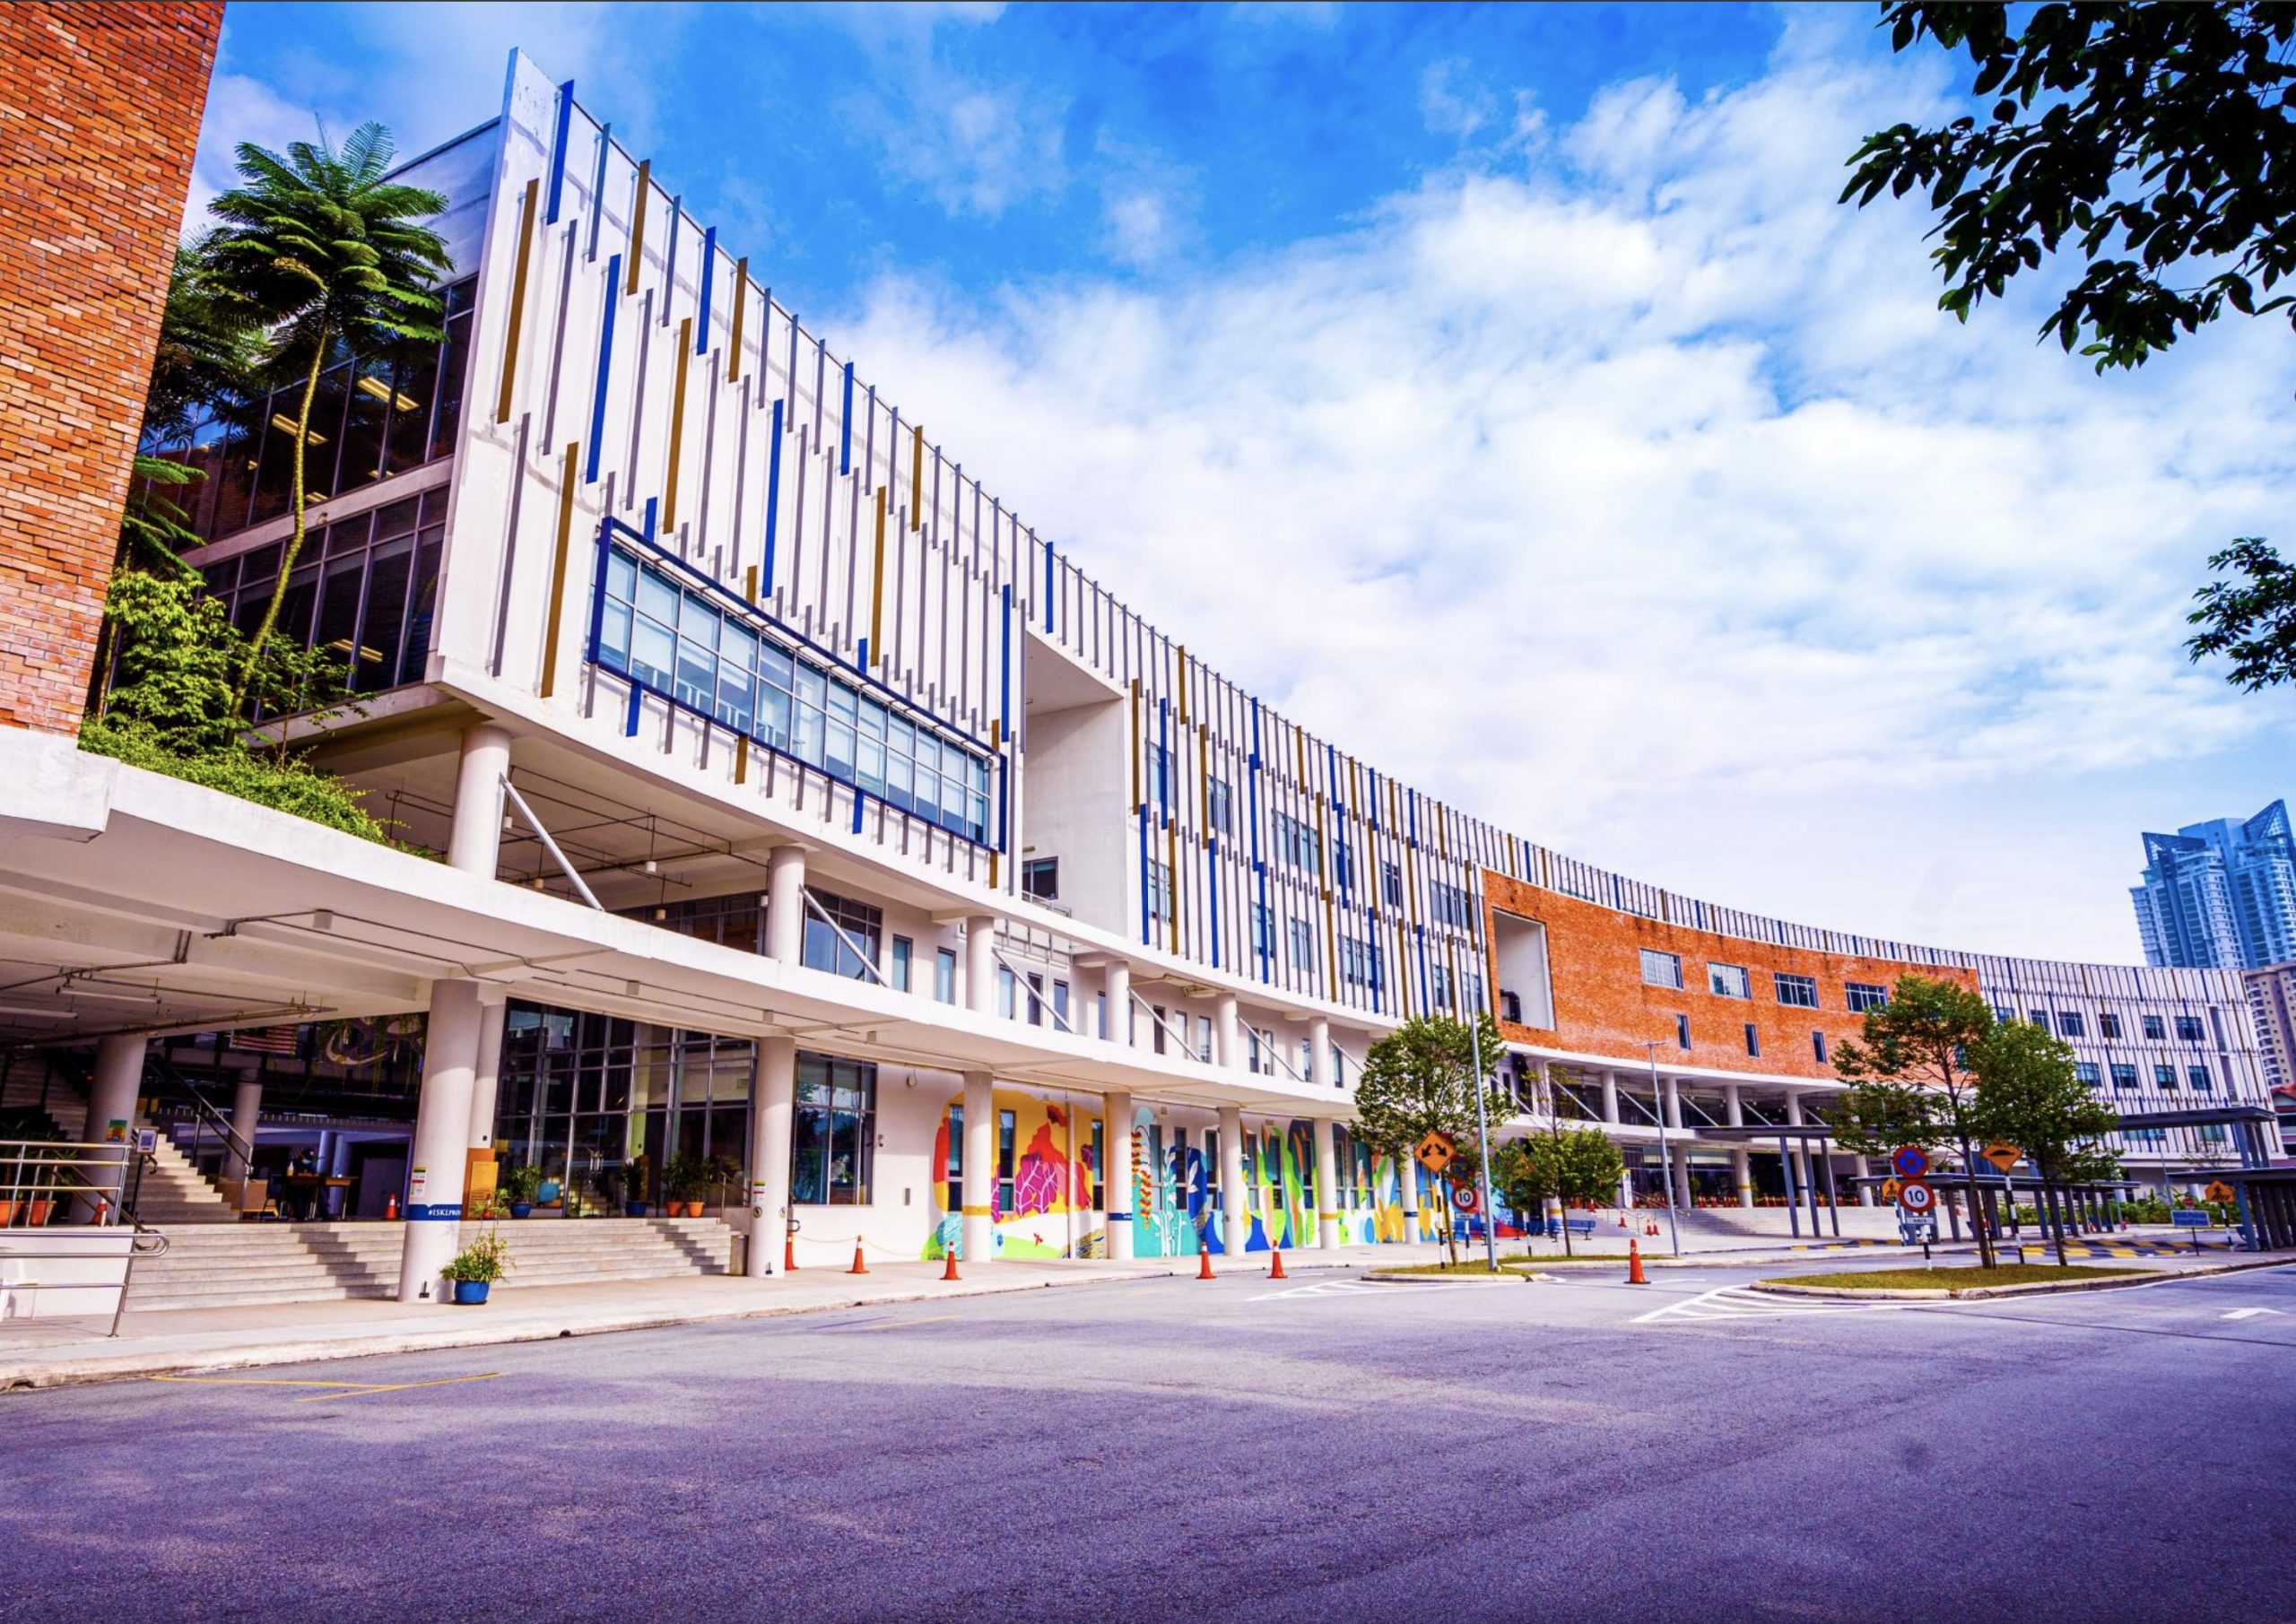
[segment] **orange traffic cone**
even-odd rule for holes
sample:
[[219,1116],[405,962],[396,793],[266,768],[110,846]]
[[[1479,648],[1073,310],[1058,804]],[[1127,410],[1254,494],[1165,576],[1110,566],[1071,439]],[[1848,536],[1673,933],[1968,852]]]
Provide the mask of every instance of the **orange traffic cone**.
[[1213,1272],[1207,1242],[1200,1241],[1199,1261],[1200,1264],[1197,1279],[1207,1281],[1216,1279]]
[[944,1281],[957,1281],[961,1278],[958,1272],[958,1248],[952,1241],[944,1250],[944,1271],[942,1278]]
[[794,1235],[785,1235],[785,1259],[784,1265],[785,1272],[796,1272],[798,1268],[794,1251]]
[[862,1240],[857,1237],[853,1264],[848,1273],[859,1275],[868,1273],[864,1259]]
[[1648,1284],[1639,1250],[1639,1241],[1630,1238],[1630,1271],[1625,1284]]
[[397,1220],[400,1215],[398,1197],[395,1192],[387,1195],[385,1220],[388,1221]]
[[1271,1251],[1272,1261],[1268,1277],[1272,1280],[1283,1280],[1288,1278],[1283,1264],[1283,1255],[1280,1247]]

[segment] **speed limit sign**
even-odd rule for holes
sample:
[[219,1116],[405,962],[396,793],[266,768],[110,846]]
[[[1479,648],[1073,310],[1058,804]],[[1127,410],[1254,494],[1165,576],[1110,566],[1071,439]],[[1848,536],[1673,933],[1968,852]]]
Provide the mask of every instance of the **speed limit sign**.
[[1464,1183],[1454,1183],[1451,1186],[1451,1196],[1454,1206],[1463,1214],[1473,1216],[1479,1210],[1480,1199],[1478,1191],[1473,1184]]
[[1933,1187],[1925,1182],[1913,1180],[1903,1183],[1898,1194],[1897,1203],[1902,1211],[1914,1217],[1926,1217],[1935,1210],[1935,1194]]

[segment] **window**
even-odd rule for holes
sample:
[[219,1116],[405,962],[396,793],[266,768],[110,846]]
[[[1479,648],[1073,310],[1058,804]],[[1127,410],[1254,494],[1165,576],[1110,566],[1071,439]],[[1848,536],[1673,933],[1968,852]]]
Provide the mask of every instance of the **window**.
[[1679,990],[1683,986],[1681,959],[1678,955],[1643,948],[1640,951],[1642,979],[1645,985]]
[[821,908],[821,914],[807,908],[804,926],[802,962],[807,968],[856,979],[867,979],[881,958],[882,910],[874,907],[823,891],[809,890],[807,893]]
[[1213,777],[1207,783],[1207,812],[1212,831],[1233,838],[1232,788],[1226,781]]
[[1198,1016],[1198,1042],[1196,1047],[1197,1058],[1209,1064],[1214,1060],[1213,1043],[1213,1024],[1210,1016]]
[[1847,1007],[1852,1012],[1864,1012],[1883,1007],[1888,1002],[1888,989],[1880,984],[1846,983],[1845,992]]
[[2152,1127],[2126,1130],[2120,1136],[2125,1143],[2149,1145],[2160,1145],[2166,1142],[2166,1128]]
[[1148,867],[1149,895],[1147,900],[1149,917],[1155,922],[1169,923],[1174,918],[1171,869],[1165,862],[1151,858]]
[[1151,744],[1149,748],[1149,796],[1151,803],[1161,809],[1170,808],[1170,751],[1161,744]]
[[1778,1003],[1796,1007],[1814,1009],[1819,1007],[1817,985],[1813,977],[1779,972],[1774,976]]
[[2030,1023],[2046,1031],[2050,1029],[2049,1012],[2044,1009],[2036,1008],[2029,1011],[2029,1018]]
[[772,638],[744,608],[723,604],[700,582],[682,579],[674,566],[640,553],[635,544],[618,543],[610,549],[593,658],[655,693],[880,798],[902,812],[979,844],[987,840],[989,770],[987,758],[837,678]]
[[1016,1113],[1011,1110],[1000,1110],[997,1114],[998,1177],[996,1212],[1004,1215],[1014,1214],[1017,1204],[1014,1186],[1016,1150]]
[[1502,989],[1500,994],[1501,1019],[1518,1025],[1522,1024],[1522,1010],[1519,995],[1514,992]]
[[1274,951],[1274,912],[1267,905],[1254,904],[1252,909],[1252,938],[1255,952],[1263,957],[1272,957]]
[[1389,862],[1382,864],[1382,893],[1386,905],[1392,908],[1400,908],[1403,905],[1403,877],[1400,864]]
[[911,991],[913,944],[909,938],[896,936],[892,938],[891,984],[893,990],[906,993]]
[[1812,1040],[1814,1060],[1821,1065],[1830,1064],[1826,1034],[1821,1030],[1813,1030]]
[[2212,1077],[2207,1066],[2196,1064],[2187,1068],[2187,1081],[2193,1091],[2204,1093],[2212,1091]]
[[2165,1041],[2166,1032],[2163,1018],[2154,1013],[2145,1013],[2141,1016],[2143,1036],[2147,1041]]
[[1376,992],[1380,985],[1380,954],[1377,942],[1362,941],[1343,935],[1340,940],[1343,980],[1348,985],[1361,986]]
[[1473,894],[1465,888],[1437,881],[1431,884],[1429,890],[1430,912],[1435,922],[1464,930],[1472,929],[1474,922],[1474,908]]
[[2111,1075],[2112,1086],[2116,1091],[2135,1090],[2138,1082],[2137,1069],[2134,1064],[2114,1063],[2111,1066]]
[[2163,1091],[2176,1091],[2178,1088],[2177,1076],[2175,1067],[2170,1064],[2156,1064],[2154,1070],[2156,1086]]
[[763,899],[752,891],[718,897],[670,900],[624,911],[624,916],[637,917],[689,937],[762,954],[765,951]]
[[1759,1057],[1761,1052],[1758,1030],[1754,1023],[1749,1022],[1744,1024],[1743,1031],[1746,1053],[1749,1056]]
[[1992,1007],[1992,1012],[1996,1023],[2005,1023],[2013,1019],[2013,1012],[2010,1008],[1995,1003]]
[[1728,964],[1709,963],[1709,990],[1714,995],[1742,1000],[1751,997],[1749,976],[1744,968]]
[[1023,895],[1040,900],[1057,900],[1059,896],[1059,861],[1057,857],[1023,859],[1022,879]]
[[2058,1013],[2058,1035],[2066,1039],[2077,1039],[2085,1037],[2085,1024],[2083,1015],[2077,1012],[2061,1010]]
[[2110,1012],[2100,1012],[2100,1032],[2105,1039],[2120,1039],[2124,1034],[2118,1015]]
[[2212,1145],[2222,1144],[2226,1139],[2226,1132],[2222,1124],[2204,1124],[2198,1127],[2198,1136],[2201,1143]]
[[2197,1016],[2179,1014],[2175,1019],[2175,1034],[2178,1041],[2198,1044],[2204,1041],[2203,1023]]
[[934,996],[937,1002],[953,1004],[955,997],[957,955],[952,949],[943,948],[936,950],[935,956]]
[[1321,870],[1320,844],[1315,830],[1304,822],[1279,811],[1272,816],[1275,848],[1280,860],[1306,872],[1319,873]]
[[1689,1018],[1683,1014],[1677,1014],[1675,1018],[1677,1044],[1680,1049],[1686,1051],[1692,1049],[1692,1039]]
[[1430,965],[1429,977],[1429,994],[1431,1005],[1448,1009],[1453,1006],[1454,997],[1450,977],[1448,968],[1440,964]]
[[998,1006],[998,1013],[1006,1020],[1014,1018],[1016,1011],[1016,981],[1012,970],[1000,965],[996,970]]
[[1295,917],[1289,921],[1290,959],[1294,969],[1312,973],[1317,964],[1315,931],[1312,923],[1307,919]]
[[2075,1062],[2074,1068],[2076,1081],[2085,1087],[2093,1090],[2100,1086],[2100,1068],[2095,1063],[2084,1062]]
[[797,1204],[867,1204],[874,1141],[875,1066],[866,1063],[801,1053],[797,1061],[792,1139],[791,1200]]
[[1152,1052],[1161,1055],[1166,1052],[1166,1039],[1169,1029],[1167,1011],[1161,1006],[1152,1006],[1153,1020],[1152,1027]]
[[1334,877],[1336,884],[1344,892],[1352,885],[1352,862],[1351,849],[1344,838],[1335,846],[1332,853]]

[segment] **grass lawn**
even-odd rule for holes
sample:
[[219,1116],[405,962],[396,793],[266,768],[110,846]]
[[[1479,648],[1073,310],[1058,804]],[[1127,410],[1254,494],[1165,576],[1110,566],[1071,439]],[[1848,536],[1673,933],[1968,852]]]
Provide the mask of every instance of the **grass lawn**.
[[2005,1265],[1990,1269],[1966,1266],[1831,1272],[1764,1280],[1763,1284],[1804,1286],[1841,1290],[1961,1290],[1978,1287],[2049,1283],[2147,1274],[2157,1272],[2142,1268],[2042,1264]]

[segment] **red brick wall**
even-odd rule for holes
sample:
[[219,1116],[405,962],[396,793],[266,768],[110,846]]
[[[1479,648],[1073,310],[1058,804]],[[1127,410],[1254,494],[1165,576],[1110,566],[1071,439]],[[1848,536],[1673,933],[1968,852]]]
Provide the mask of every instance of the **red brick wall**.
[[[1863,1018],[1847,1009],[1847,982],[1892,985],[1909,970],[1977,988],[1975,972],[1781,946],[1666,924],[1552,892],[1486,870],[1483,876],[1486,910],[1538,921],[1544,925],[1556,1025],[1550,1030],[1500,1022],[1502,1034],[1519,1041],[1642,1063],[1646,1040],[1661,1040],[1660,1062],[1764,1074],[1831,1078],[1831,1067],[1817,1063],[1811,1033],[1824,1031],[1830,1051],[1841,1038],[1859,1036]],[[1639,951],[1645,947],[1681,956],[1684,987],[1679,991],[1643,984]],[[1743,1001],[1709,993],[1706,967],[1711,962],[1738,966],[1748,971],[1752,997]],[[1818,1009],[1779,1003],[1773,977],[1778,971],[1813,977],[1818,984]],[[1687,1054],[1675,1046],[1676,1014],[1688,1015],[1694,1044]],[[1761,1055],[1748,1055],[1743,1029],[1749,1021],[1756,1027]]]
[[90,679],[100,612],[223,8],[221,0],[171,4],[68,1],[0,6],[0,723],[67,734],[76,733]]

